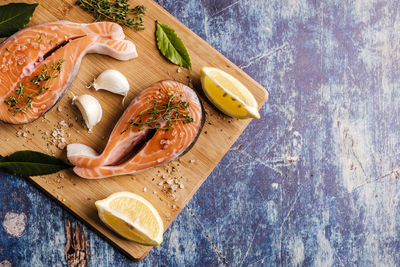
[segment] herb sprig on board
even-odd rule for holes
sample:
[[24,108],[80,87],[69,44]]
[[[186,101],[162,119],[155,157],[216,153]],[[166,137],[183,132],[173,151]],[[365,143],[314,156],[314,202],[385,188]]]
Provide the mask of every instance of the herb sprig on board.
[[137,31],[144,30],[143,19],[146,9],[143,5],[139,5],[131,9],[128,3],[128,0],[116,0],[112,1],[106,0],[77,0],[75,4],[82,8],[84,10],[95,15],[96,21],[107,20],[115,22],[123,26],[126,26]]
[[[190,112],[188,111],[189,103],[181,100],[182,99],[175,99],[175,96],[169,96],[167,103],[160,103],[155,99],[152,107],[145,110],[138,114],[135,119],[128,121],[129,125],[121,134],[134,127],[136,127],[141,131],[146,127],[157,130],[162,129],[168,131],[174,127],[173,122],[181,121],[185,124],[193,122],[193,118],[190,116]],[[163,120],[167,123],[166,127],[161,128],[159,121]]]

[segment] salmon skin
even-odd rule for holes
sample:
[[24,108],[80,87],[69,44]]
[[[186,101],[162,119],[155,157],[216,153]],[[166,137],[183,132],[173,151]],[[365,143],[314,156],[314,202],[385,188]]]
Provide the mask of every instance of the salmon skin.
[[179,82],[168,80],[155,83],[141,92],[129,105],[115,126],[103,151],[100,155],[93,149],[83,144],[74,143],[67,146],[67,157],[70,163],[75,166],[72,170],[80,177],[91,179],[96,179],[120,175],[133,174],[170,162],[189,150],[196,140],[204,123],[204,116],[202,104],[193,89]]
[[88,53],[97,53],[111,56],[120,60],[127,60],[137,57],[136,47],[131,41],[124,40],[125,36],[122,29],[118,24],[110,22],[99,22],[88,24],[82,24],[65,21],[57,21],[26,28],[16,33],[3,42],[0,46],[0,120],[11,124],[22,124],[32,122],[53,107],[72,83],[78,71],[83,56]]

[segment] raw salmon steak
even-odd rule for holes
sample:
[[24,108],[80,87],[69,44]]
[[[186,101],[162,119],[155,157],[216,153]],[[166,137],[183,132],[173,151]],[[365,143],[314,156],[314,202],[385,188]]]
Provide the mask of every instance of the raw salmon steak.
[[204,118],[202,105],[196,93],[191,88],[181,83],[169,80],[156,83],[141,92],[129,105],[117,123],[110,136],[104,151],[100,155],[93,149],[83,144],[68,144],[67,149],[67,157],[70,163],[76,167],[72,168],[76,174],[84,178],[94,179],[127,174],[134,174],[166,163],[175,159],[190,149],[196,140],[204,122]]
[[135,45],[128,40],[124,40],[125,36],[122,29],[118,24],[109,22],[100,22],[88,24],[81,24],[64,21],[59,21],[50,23],[33,26],[22,30],[11,36],[0,45],[0,120],[14,124],[20,124],[32,122],[53,107],[71,84],[77,73],[83,56],[88,53],[97,53],[111,56],[120,60],[127,60],[137,57]]

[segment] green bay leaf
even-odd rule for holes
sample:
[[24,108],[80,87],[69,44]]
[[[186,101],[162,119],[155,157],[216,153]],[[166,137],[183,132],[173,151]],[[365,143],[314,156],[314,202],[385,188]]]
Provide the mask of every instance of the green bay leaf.
[[162,55],[170,61],[175,64],[189,69],[192,67],[190,56],[184,44],[175,31],[175,30],[168,26],[168,25],[157,23],[156,35],[157,41],[157,46]]
[[40,4],[34,3],[36,4],[16,3],[11,3],[6,5],[0,6],[0,37],[8,37],[22,28],[27,24],[28,24],[33,15],[35,8]]
[[61,160],[55,157],[38,152],[27,150],[23,151],[18,151],[9,155],[5,157],[0,158],[0,168],[3,168],[17,175],[26,176],[31,176],[44,175],[54,173],[64,169],[72,167]]

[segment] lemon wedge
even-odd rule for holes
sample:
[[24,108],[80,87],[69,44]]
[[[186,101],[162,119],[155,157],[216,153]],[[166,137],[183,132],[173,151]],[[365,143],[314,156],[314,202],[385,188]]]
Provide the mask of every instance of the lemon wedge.
[[147,246],[156,246],[160,245],[163,239],[164,226],[161,218],[159,214],[152,204],[142,197],[130,192],[120,192],[110,195],[107,199],[96,201],[95,204],[97,208],[100,219],[110,228],[122,236],[128,239]]
[[201,70],[201,82],[203,90],[208,99],[220,110],[227,115],[236,118],[240,119],[255,118],[259,119],[260,115],[258,111],[258,105],[252,93],[238,80],[229,74],[217,68],[207,67],[203,67]]

